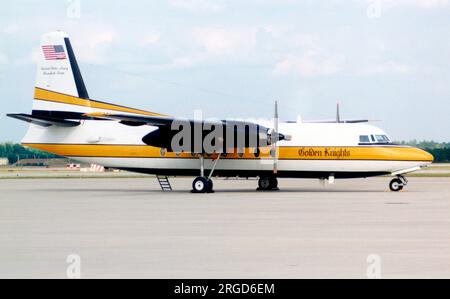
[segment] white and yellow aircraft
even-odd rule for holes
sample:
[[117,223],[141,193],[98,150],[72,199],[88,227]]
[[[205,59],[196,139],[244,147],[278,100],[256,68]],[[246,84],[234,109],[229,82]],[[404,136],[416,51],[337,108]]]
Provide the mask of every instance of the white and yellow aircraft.
[[[363,178],[386,175],[394,177],[390,184],[391,191],[401,191],[407,183],[404,174],[416,171],[432,163],[433,157],[428,153],[419,149],[392,143],[386,133],[377,127],[362,123],[367,121],[342,121],[339,116],[334,122],[294,122],[278,123],[278,112],[275,108],[275,122],[267,122],[180,120],[169,116],[89,99],[68,35],[61,32],[53,32],[42,36],[40,60],[37,73],[32,114],[9,114],[8,116],[29,122],[30,126],[22,145],[89,163],[95,163],[110,168],[161,176],[198,176],[193,183],[193,191],[198,193],[213,192],[212,177],[258,177],[260,190],[276,190],[278,185],[277,178],[313,178],[333,183],[335,179]],[[178,140],[179,150],[173,141],[181,134],[183,123],[192,135],[190,140]],[[205,145],[208,139],[214,150],[207,150]],[[212,133],[216,128],[220,135]]]

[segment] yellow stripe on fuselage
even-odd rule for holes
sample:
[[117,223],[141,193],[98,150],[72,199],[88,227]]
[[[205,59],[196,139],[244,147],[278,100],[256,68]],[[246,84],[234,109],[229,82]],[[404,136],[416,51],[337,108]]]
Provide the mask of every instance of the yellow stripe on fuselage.
[[[367,147],[359,146],[361,147],[279,147],[279,160],[372,160],[395,161],[409,161],[432,162],[434,157],[426,152],[417,148],[407,147],[388,146],[378,147],[373,146]],[[24,144],[22,145],[68,157],[99,157],[122,158],[192,158],[196,156],[189,153],[183,153],[179,155],[169,152],[161,155],[161,148],[142,145],[93,145],[71,144]],[[270,154],[269,149],[261,149],[261,156],[255,157],[253,149],[246,149],[245,154],[239,155],[236,153],[227,155],[224,159],[266,159],[270,158]]]
[[116,111],[135,114],[150,116],[166,116],[164,115],[155,113],[137,109],[130,108],[112,104],[91,100],[83,99],[72,96],[54,92],[39,88],[35,88],[35,92],[34,99],[39,100],[60,103],[92,108],[108,110]]

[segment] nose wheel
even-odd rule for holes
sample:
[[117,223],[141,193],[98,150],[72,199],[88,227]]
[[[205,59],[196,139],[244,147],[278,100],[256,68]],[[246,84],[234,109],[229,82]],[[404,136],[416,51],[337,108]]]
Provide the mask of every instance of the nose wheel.
[[403,190],[404,188],[408,183],[407,179],[403,176],[398,176],[398,177],[392,180],[389,185],[391,191],[394,192],[399,192]]

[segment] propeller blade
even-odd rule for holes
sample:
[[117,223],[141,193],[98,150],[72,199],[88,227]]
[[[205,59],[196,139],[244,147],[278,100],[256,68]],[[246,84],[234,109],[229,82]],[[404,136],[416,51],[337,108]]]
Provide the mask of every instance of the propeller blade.
[[277,175],[278,169],[278,157],[279,151],[278,153],[279,147],[278,149],[279,133],[278,131],[279,127],[279,120],[278,105],[278,101],[275,101],[274,121],[274,129],[272,133],[273,138],[274,137],[272,149],[273,150],[272,155],[273,153],[273,173]]

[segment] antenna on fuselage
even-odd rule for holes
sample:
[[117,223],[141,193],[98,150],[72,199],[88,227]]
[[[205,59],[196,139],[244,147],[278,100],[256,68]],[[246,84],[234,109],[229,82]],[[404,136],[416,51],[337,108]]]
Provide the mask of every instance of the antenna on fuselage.
[[337,102],[336,118],[336,123],[341,123],[340,108],[340,104],[341,103]]

